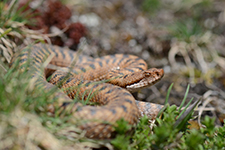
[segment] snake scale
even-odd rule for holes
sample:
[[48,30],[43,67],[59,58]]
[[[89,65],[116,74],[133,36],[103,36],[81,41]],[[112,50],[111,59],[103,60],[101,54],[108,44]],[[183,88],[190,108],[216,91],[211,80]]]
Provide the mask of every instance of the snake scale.
[[[55,107],[58,107],[64,111],[68,111],[73,117],[69,120],[73,123],[79,122],[78,127],[85,131],[85,135],[90,138],[95,138],[104,139],[111,138],[115,135],[114,128],[115,122],[122,118],[132,125],[136,124],[141,116],[146,115],[151,118],[155,118],[157,114],[162,107],[161,105],[144,102],[136,101],[130,92],[134,92],[142,88],[153,85],[163,77],[164,73],[162,69],[151,68],[147,70],[147,65],[145,61],[135,56],[122,54],[109,55],[98,58],[93,58],[77,54],[77,53],[68,49],[50,45],[48,44],[36,44],[31,47],[27,47],[20,52],[15,54],[12,60],[12,64],[18,63],[22,72],[29,62],[28,72],[35,81],[35,88],[42,88],[45,92],[49,92],[57,86],[64,90],[57,89],[58,91],[52,95],[52,99],[54,99],[53,107],[49,107],[50,112],[54,113]],[[82,105],[81,103],[71,100],[78,97],[80,99],[85,99],[89,98],[91,102],[99,103],[99,106]],[[64,70],[58,70],[50,69],[49,65],[53,65],[61,67],[70,67],[74,59],[75,64],[69,73]],[[54,71],[49,82],[46,81],[46,76]]]

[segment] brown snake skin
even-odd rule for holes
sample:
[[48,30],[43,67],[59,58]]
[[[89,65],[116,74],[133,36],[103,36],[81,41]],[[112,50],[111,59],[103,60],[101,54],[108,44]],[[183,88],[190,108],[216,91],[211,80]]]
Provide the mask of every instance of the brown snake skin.
[[[65,91],[59,90],[52,95],[52,99],[54,99],[54,107],[61,107],[62,111],[67,111],[72,114],[73,118],[70,119],[71,122],[77,124],[82,129],[86,131],[86,136],[90,138],[95,138],[106,139],[114,136],[114,128],[115,122],[122,118],[132,125],[136,124],[141,116],[146,115],[151,118],[155,118],[157,114],[162,107],[162,105],[136,101],[130,92],[134,92],[142,88],[153,85],[162,78],[164,74],[163,70],[154,68],[147,70],[147,65],[144,60],[132,55],[126,55],[122,54],[110,55],[99,58],[92,58],[85,56],[79,55],[75,52],[62,48],[45,44],[37,44],[29,48],[24,48],[21,52],[16,54],[12,60],[13,64],[19,63],[20,69],[23,71],[27,63],[30,63],[29,72],[32,77],[36,79],[35,84],[35,88],[43,88],[43,90],[47,92],[55,88],[55,84]],[[55,70],[49,69],[51,64],[62,67],[69,67],[74,59],[75,64],[72,71],[70,73],[66,72],[62,69],[55,72],[52,76],[50,83],[46,81],[46,75]],[[101,106],[83,106],[81,103],[72,101],[72,99],[76,98],[84,100],[89,97],[91,102],[96,102]],[[50,60],[50,65],[45,63]],[[50,112],[54,112],[53,108]],[[103,82],[100,80],[106,80]]]

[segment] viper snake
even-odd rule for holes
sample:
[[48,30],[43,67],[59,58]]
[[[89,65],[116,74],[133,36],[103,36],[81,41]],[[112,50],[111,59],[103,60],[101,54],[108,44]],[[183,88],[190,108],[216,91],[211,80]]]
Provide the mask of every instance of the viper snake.
[[[122,118],[132,125],[136,124],[141,116],[146,115],[150,118],[154,119],[162,107],[161,105],[138,101],[132,96],[131,92],[135,92],[141,89],[152,85],[159,81],[164,76],[164,70],[155,68],[147,69],[147,65],[145,61],[136,56],[121,54],[109,55],[98,58],[93,58],[77,54],[77,53],[68,49],[47,44],[36,44],[32,46],[25,48],[21,51],[15,54],[11,62],[12,66],[15,64],[19,64],[19,68],[21,72],[24,72],[28,62],[29,63],[28,72],[35,81],[35,88],[40,88],[46,92],[50,92],[53,88],[58,90],[50,97],[55,100],[52,105],[48,106],[49,112],[54,113],[56,107],[68,112],[73,115],[70,120],[73,124],[79,122],[78,127],[83,130],[85,130],[85,135],[90,138],[96,138],[105,139],[113,137],[115,135],[114,128],[115,123]],[[91,102],[97,103],[99,106],[82,105],[81,103],[72,101],[75,99],[87,99]],[[51,80],[47,82],[46,78],[51,75]],[[57,66],[61,68],[56,70],[53,66]],[[71,62],[75,62],[73,66]],[[50,62],[46,64],[47,60]],[[61,88],[56,88],[56,86]]]

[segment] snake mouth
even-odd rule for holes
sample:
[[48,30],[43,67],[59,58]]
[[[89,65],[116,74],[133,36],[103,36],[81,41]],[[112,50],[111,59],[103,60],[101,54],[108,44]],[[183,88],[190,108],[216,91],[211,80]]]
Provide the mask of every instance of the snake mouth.
[[128,91],[132,90],[130,91],[135,91],[139,90],[143,88],[145,88],[149,86],[153,85],[161,79],[162,78],[152,78],[151,80],[147,81],[145,80],[147,79],[143,79],[138,82],[134,83],[130,85],[126,86],[126,88]]
[[131,92],[135,92],[139,90],[153,85],[159,81],[161,80],[164,75],[164,73],[163,69],[159,69],[153,68],[151,69],[146,71],[145,73],[145,77],[131,84],[126,86],[126,89]]

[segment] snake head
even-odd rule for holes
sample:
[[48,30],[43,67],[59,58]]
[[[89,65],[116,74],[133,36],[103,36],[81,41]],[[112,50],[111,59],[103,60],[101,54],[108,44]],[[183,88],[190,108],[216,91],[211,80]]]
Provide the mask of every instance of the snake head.
[[130,85],[126,86],[126,89],[131,92],[135,92],[139,90],[155,84],[156,83],[161,80],[164,75],[164,73],[163,69],[152,68],[145,71],[139,73],[143,75],[139,76],[141,77],[138,81]]
[[151,69],[144,71],[145,77],[148,78],[158,78],[156,79],[161,78],[162,78],[164,74],[164,70],[163,69],[151,68]]

